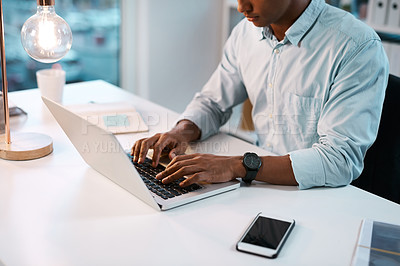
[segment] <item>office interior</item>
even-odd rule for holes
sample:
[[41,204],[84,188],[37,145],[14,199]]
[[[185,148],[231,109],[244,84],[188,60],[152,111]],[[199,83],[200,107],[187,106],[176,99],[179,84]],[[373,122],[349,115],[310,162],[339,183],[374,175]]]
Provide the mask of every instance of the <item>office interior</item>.
[[[243,17],[236,9],[237,2],[233,0],[184,0],[159,1],[155,0],[56,0],[56,10],[70,25],[73,32],[73,45],[71,51],[59,62],[67,73],[67,83],[99,79],[104,80],[152,101],[163,105],[177,112],[182,112],[195,93],[200,90],[215,69],[221,57],[224,43],[232,29]],[[5,25],[7,63],[9,91],[23,90],[37,87],[35,72],[50,66],[35,61],[26,54],[20,44],[20,35],[18,29],[36,8],[35,1],[5,0],[3,4],[6,11],[4,17]],[[392,28],[378,28],[390,61],[390,72],[400,77],[400,31]],[[326,0],[330,4],[346,10],[368,23],[367,18],[368,1],[356,0]],[[241,123],[243,105],[235,107],[232,118],[224,129],[239,135],[249,141],[254,141],[254,134]]]
[[[149,0],[56,0],[56,11],[69,23],[73,33],[73,45],[71,50],[59,63],[66,72],[66,82],[71,83],[94,80],[103,80],[179,113],[183,111],[196,92],[200,90],[215,69],[221,58],[224,44],[233,28],[244,16],[237,11],[237,0],[171,0],[167,1]],[[51,67],[51,65],[38,62],[30,58],[25,52],[20,44],[20,34],[18,30],[24,22],[36,9],[36,1],[12,0],[4,0],[3,4],[6,11],[4,16],[5,28],[8,84],[9,92],[37,88],[35,71]],[[327,3],[346,10],[375,29],[381,38],[389,60],[391,75],[400,76],[400,26],[390,25],[389,2],[374,0],[327,0]],[[232,117],[221,130],[254,144],[256,140],[250,115],[251,109],[249,101],[234,108]],[[386,11],[379,10],[381,3],[385,3]]]
[[[73,32],[73,45],[71,51],[59,62],[67,73],[67,83],[101,79],[178,112],[182,112],[195,93],[199,91],[206,82],[220,61],[224,44],[231,30],[244,16],[236,11],[237,0],[171,0],[167,1],[151,0],[56,0],[56,10],[70,25]],[[9,91],[37,88],[35,72],[40,69],[49,68],[48,64],[39,63],[29,57],[20,45],[20,35],[18,29],[36,8],[36,1],[6,0],[2,2],[7,12],[4,17],[5,24],[7,64]],[[389,59],[391,74],[400,76],[400,27],[389,26],[389,12],[379,12],[377,8],[382,1],[370,0],[373,13],[368,16],[368,0],[326,0],[329,4],[345,10],[374,27],[382,39],[384,47]],[[222,130],[238,136],[254,144],[256,140],[249,114],[252,107],[246,102],[234,109],[232,117]],[[375,18],[379,23],[374,22]]]
[[[100,79],[104,80],[152,101],[163,105],[177,112],[182,112],[195,93],[200,90],[216,67],[221,57],[224,43],[232,29],[243,17],[236,9],[237,2],[233,0],[203,0],[171,0],[167,1],[147,0],[57,0],[56,10],[70,24],[74,39],[72,49],[60,63],[67,73],[67,83]],[[50,66],[35,61],[26,54],[20,44],[20,35],[18,29],[36,8],[35,1],[13,0],[6,0],[2,2],[7,12],[4,16],[5,26],[7,63],[9,90],[14,91],[28,89],[37,87],[35,72]],[[378,28],[390,61],[390,73],[400,76],[400,31],[392,28]],[[368,0],[326,0],[330,4],[346,10],[367,23]],[[241,121],[243,105],[234,110],[232,118],[224,129],[239,135],[249,141],[254,141],[254,134]]]
[[[262,265],[266,263],[284,265],[348,265],[352,262],[357,245],[362,217],[399,224],[399,200],[379,194],[374,195],[353,186],[331,189],[317,188],[305,191],[280,186],[272,188],[267,185],[240,188],[240,192],[217,199],[158,213],[104,178],[84,163],[53,120],[50,129],[58,134],[54,139],[57,156],[65,162],[58,162],[49,156],[44,160],[10,163],[5,160],[0,162],[19,178],[0,176],[9,186],[0,188],[5,199],[0,205],[0,227],[21,229],[19,231],[1,230],[0,253],[0,266],[7,265],[158,265],[165,261],[165,265]],[[58,63],[67,73],[66,81],[75,94],[68,93],[69,99],[76,99],[81,88],[96,94],[93,84],[101,91],[113,91],[119,101],[126,95],[114,90],[113,84],[129,94],[140,111],[152,103],[165,107],[162,112],[177,114],[183,111],[196,92],[200,91],[220,61],[224,44],[231,30],[244,17],[236,11],[236,0],[56,0],[56,10],[71,26],[74,40],[71,51]],[[20,29],[23,23],[36,9],[36,0],[3,0],[8,78],[10,94],[33,91],[37,88],[35,72],[52,66],[39,63],[28,57],[20,44]],[[234,245],[257,209],[284,213],[297,221],[292,236],[277,259],[271,260],[247,254],[238,255]],[[326,0],[329,4],[346,10],[373,27],[382,39],[389,61],[391,74],[400,77],[400,27],[389,25],[389,13],[368,13],[369,5],[389,2],[374,0]],[[231,119],[221,130],[244,141],[249,145],[255,143],[255,135],[248,120],[250,106],[244,104],[235,108]],[[141,228],[152,225],[163,240],[152,240]],[[49,175],[57,172],[56,166],[70,171],[68,179]],[[49,114],[28,113],[28,119],[43,119],[49,122]],[[33,171],[33,176],[20,179],[20,173],[25,170]],[[41,178],[40,167],[49,165],[50,170]],[[33,195],[33,191],[46,191],[34,199],[22,195]],[[37,110],[44,112],[37,98],[33,104]],[[200,246],[209,253],[199,253],[195,248]],[[268,204],[268,196],[280,204]],[[64,191],[68,192],[58,199],[57,191]],[[398,196],[399,188],[389,184]],[[397,123],[393,123],[389,131],[398,128]],[[123,140],[132,143],[128,136],[121,136]],[[77,168],[66,169],[70,162]],[[43,203],[44,208],[29,203]],[[82,93],[85,100],[90,99],[87,93]],[[40,129],[39,125],[33,124],[33,130]],[[220,221],[226,223],[228,227],[221,227]],[[48,191],[43,184],[51,184]]]
[[[233,28],[244,16],[237,11],[237,0],[171,0],[167,1],[149,0],[56,0],[56,10],[70,25],[73,32],[73,45],[71,50],[59,63],[66,72],[66,82],[71,83],[101,79],[179,113],[184,110],[187,104],[206,82],[220,61],[224,44]],[[18,30],[26,19],[35,11],[36,5],[35,1],[14,0],[4,0],[3,4],[6,11],[4,16],[5,26],[8,86],[9,92],[37,88],[35,71],[51,67],[51,65],[38,62],[30,58],[25,52],[20,44],[20,34]],[[389,2],[374,0],[325,0],[329,4],[348,11],[375,29],[381,38],[390,63],[390,73],[400,77],[400,26],[390,25]],[[255,136],[249,114],[252,107],[246,102],[234,108],[232,117],[222,130],[239,137],[251,143],[255,143]],[[377,10],[383,2],[387,11]]]
[[[236,0],[203,0],[171,0],[167,1],[149,0],[56,0],[56,10],[70,25],[73,32],[73,47],[64,59],[59,62],[67,72],[67,83],[82,81],[101,79],[163,105],[181,113],[195,93],[200,90],[216,67],[221,57],[224,43],[234,25],[243,18],[236,10]],[[18,30],[29,16],[36,10],[36,1],[6,0],[2,2],[6,11],[4,16],[5,24],[7,62],[9,91],[36,88],[35,71],[50,66],[31,60],[20,45],[20,35]],[[400,40],[400,32],[391,28],[387,30],[379,28],[379,33],[384,41],[384,45],[390,61],[390,73],[400,76],[400,54],[399,50]],[[362,20],[367,21],[367,1],[353,0],[330,0],[329,3],[349,11]]]

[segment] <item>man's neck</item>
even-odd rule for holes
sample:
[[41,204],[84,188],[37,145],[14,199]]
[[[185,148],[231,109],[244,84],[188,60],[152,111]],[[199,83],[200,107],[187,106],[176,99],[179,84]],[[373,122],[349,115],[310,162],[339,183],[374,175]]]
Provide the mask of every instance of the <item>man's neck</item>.
[[301,15],[308,6],[310,4],[311,0],[293,0],[289,7],[287,9],[286,13],[283,15],[281,20],[277,22],[270,25],[276,38],[280,41],[284,39],[285,35],[285,33]]

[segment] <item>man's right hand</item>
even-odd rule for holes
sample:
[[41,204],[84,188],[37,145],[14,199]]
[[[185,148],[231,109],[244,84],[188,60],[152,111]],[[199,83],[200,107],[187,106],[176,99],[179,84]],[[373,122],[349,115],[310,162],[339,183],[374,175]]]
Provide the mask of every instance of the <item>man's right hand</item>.
[[157,166],[160,158],[163,153],[168,152],[169,158],[172,159],[177,155],[183,154],[185,152],[189,142],[199,139],[201,132],[199,128],[192,122],[188,120],[181,120],[174,128],[169,131],[165,133],[158,133],[151,137],[138,140],[133,146],[131,150],[131,154],[134,158],[134,162],[142,163],[144,162],[149,149],[153,149],[153,167]]

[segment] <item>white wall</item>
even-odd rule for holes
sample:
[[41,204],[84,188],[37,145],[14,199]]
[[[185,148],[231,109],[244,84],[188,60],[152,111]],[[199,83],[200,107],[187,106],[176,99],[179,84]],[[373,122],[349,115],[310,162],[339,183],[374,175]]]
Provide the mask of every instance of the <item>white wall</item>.
[[[122,41],[122,78],[121,87],[132,91],[144,97],[178,112],[182,112],[195,93],[201,89],[219,63],[221,55],[223,19],[223,6],[224,0],[163,0],[122,0],[123,18],[122,34],[127,31],[135,32],[134,43],[129,44],[129,37],[125,37],[126,42]],[[130,55],[125,59],[124,50],[136,50],[136,55]],[[129,68],[129,72],[124,71]]]
[[136,40],[137,30],[136,24],[137,0],[121,0],[121,8],[120,6],[121,14],[120,39],[120,61],[119,73],[120,87],[132,92],[135,92],[137,79],[136,74],[137,76],[136,65],[136,49],[137,51]]

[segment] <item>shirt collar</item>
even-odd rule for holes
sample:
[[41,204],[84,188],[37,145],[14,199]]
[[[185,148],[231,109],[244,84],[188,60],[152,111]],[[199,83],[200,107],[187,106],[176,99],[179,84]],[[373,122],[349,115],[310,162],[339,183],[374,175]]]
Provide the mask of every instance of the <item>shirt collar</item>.
[[285,36],[293,45],[298,46],[300,41],[309,30],[315,23],[318,17],[323,10],[325,8],[326,4],[324,0],[312,0],[309,5],[301,15],[290,28],[286,31]]
[[[285,34],[285,38],[293,44],[297,46],[301,40],[315,22],[322,11],[325,7],[325,3],[324,0],[312,0],[309,5],[291,27],[287,30]],[[273,39],[273,32],[269,25],[265,27],[260,28],[261,34],[261,40],[267,39]]]
[[263,40],[269,38],[267,39],[272,39],[273,37],[273,32],[271,28],[269,27],[271,26],[268,26],[260,28],[261,34],[261,39],[259,40]]

